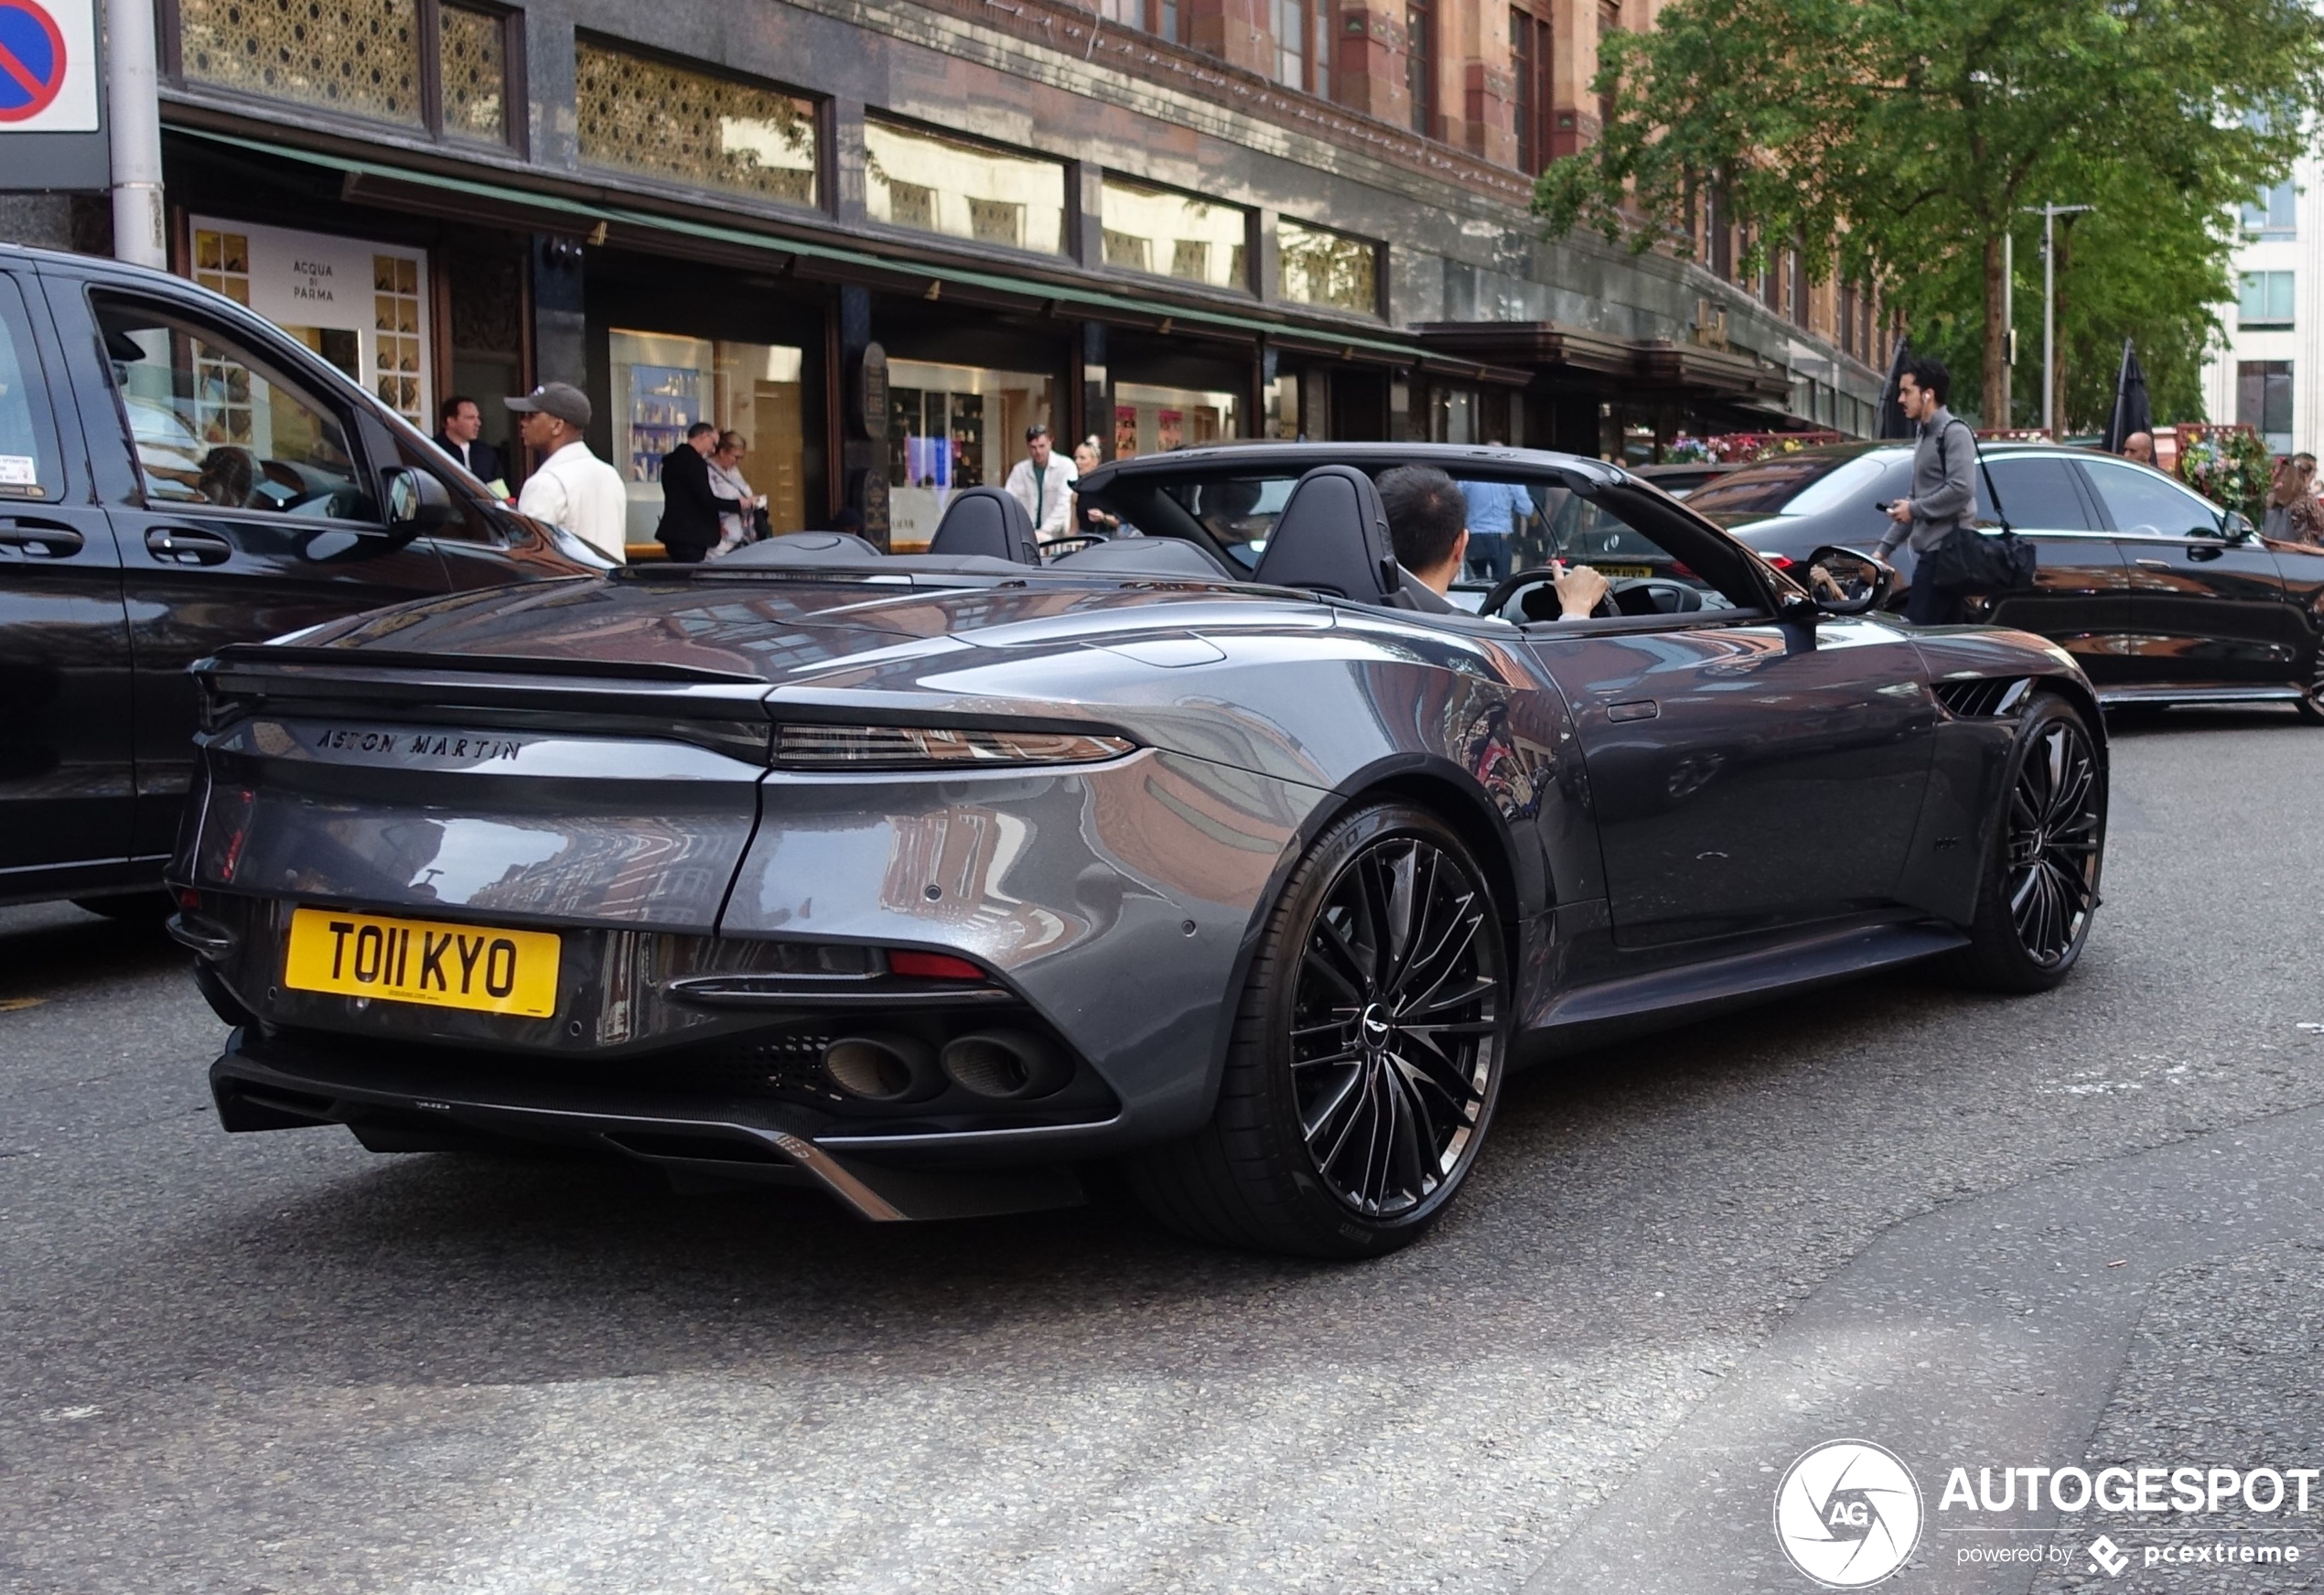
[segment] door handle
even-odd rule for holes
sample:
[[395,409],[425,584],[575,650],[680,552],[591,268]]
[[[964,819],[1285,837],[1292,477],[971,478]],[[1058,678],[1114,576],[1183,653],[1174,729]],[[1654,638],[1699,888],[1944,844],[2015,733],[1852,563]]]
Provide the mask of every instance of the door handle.
[[1609,705],[1606,710],[1607,718],[1611,722],[1620,723],[1655,718],[1659,717],[1659,705],[1652,699],[1641,699]]
[[214,533],[186,529],[156,528],[146,532],[145,547],[159,561],[182,566],[213,566],[224,563],[233,555],[233,545],[228,539]]
[[0,517],[0,547],[14,550],[27,557],[59,559],[80,553],[86,544],[82,533],[60,524],[26,517]]
[[2164,559],[2142,556],[2135,559],[2134,563],[2144,567],[2167,570],[2171,568],[2169,562]]

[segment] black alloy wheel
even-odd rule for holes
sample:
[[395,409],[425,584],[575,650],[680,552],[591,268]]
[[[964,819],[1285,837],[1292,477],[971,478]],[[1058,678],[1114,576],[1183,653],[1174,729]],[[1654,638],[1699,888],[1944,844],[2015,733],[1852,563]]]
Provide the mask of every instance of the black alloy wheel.
[[1212,1121],[1194,1136],[1132,1159],[1126,1172],[1144,1202],[1167,1225],[1197,1238],[1294,1255],[1349,1258],[1380,1255],[1413,1241],[1444,1211],[1477,1161],[1504,1072],[1511,1000],[1504,925],[1483,873],[1459,837],[1428,811],[1399,801],[1364,804],[1332,824],[1292,871],[1261,932],[1239,1008]]
[[2311,724],[2324,724],[2324,644],[2320,644],[2314,652],[2309,677],[2305,691],[2297,706],[2302,718]]
[[1957,960],[1957,968],[1975,984],[2004,991],[2039,991],[2056,986],[2079,959],[2099,900],[2106,814],[2106,777],[2089,725],[2073,706],[2051,694],[2039,694],[2029,700],[2021,716],[1985,859],[1971,945]]
[[1479,1129],[1491,1083],[1500,1029],[1500,982],[1490,903],[1469,870],[1436,845],[1415,836],[1395,835],[1374,842],[1342,866],[1308,934],[1295,988],[1290,1066],[1306,1147],[1328,1189],[1356,1212],[1374,1218],[1406,1212],[1427,1199],[1461,1163]]

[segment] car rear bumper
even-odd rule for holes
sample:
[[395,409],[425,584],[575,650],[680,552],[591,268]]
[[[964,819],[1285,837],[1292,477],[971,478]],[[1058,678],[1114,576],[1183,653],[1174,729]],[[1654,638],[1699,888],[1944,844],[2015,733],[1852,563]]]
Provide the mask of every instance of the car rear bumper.
[[1121,1127],[1118,1115],[1090,1122],[966,1132],[863,1137],[862,1126],[749,1091],[748,1078],[699,1069],[679,1076],[663,1061],[633,1069],[561,1070],[503,1055],[382,1045],[334,1037],[265,1032],[248,1026],[236,1029],[210,1074],[221,1126],[232,1133],[343,1124],[374,1151],[466,1150],[497,1143],[525,1142],[617,1154],[657,1167],[682,1188],[736,1183],[778,1184],[819,1190],[861,1217],[878,1222],[972,1216],[1072,1205],[1083,1198],[1069,1162],[1111,1150]]

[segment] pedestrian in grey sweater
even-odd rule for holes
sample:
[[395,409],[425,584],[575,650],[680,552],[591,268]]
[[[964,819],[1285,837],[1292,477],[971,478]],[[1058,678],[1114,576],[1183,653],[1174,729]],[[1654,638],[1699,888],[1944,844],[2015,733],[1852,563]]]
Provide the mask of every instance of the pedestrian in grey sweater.
[[[1910,497],[1894,501],[1886,509],[1894,524],[1878,544],[1877,555],[1886,561],[1899,544],[1910,545],[1918,566],[1958,525],[1974,523],[1975,502],[1974,473],[1977,457],[1974,432],[1946,407],[1951,376],[1941,361],[1924,357],[1911,361],[1899,379],[1899,403],[1907,417],[1919,425]],[[1939,589],[1933,583],[1914,579],[1907,593],[1906,619],[1922,625],[1954,623],[1961,618],[1961,594]]]

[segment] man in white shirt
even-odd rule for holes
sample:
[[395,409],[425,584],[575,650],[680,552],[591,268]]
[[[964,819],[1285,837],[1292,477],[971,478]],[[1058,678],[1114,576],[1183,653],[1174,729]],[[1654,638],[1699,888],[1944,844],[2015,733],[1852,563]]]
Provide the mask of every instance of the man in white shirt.
[[1038,541],[1048,542],[1071,534],[1071,489],[1077,476],[1070,464],[1054,457],[1049,426],[1035,423],[1027,432],[1028,458],[1014,465],[1004,489],[1023,506],[1033,522]]
[[528,395],[508,398],[508,408],[520,415],[520,438],[543,457],[542,466],[525,481],[517,503],[519,513],[565,529],[618,564],[626,561],[627,496],[619,473],[592,454],[581,437],[592,416],[591,402],[576,388],[565,383],[548,383]]

